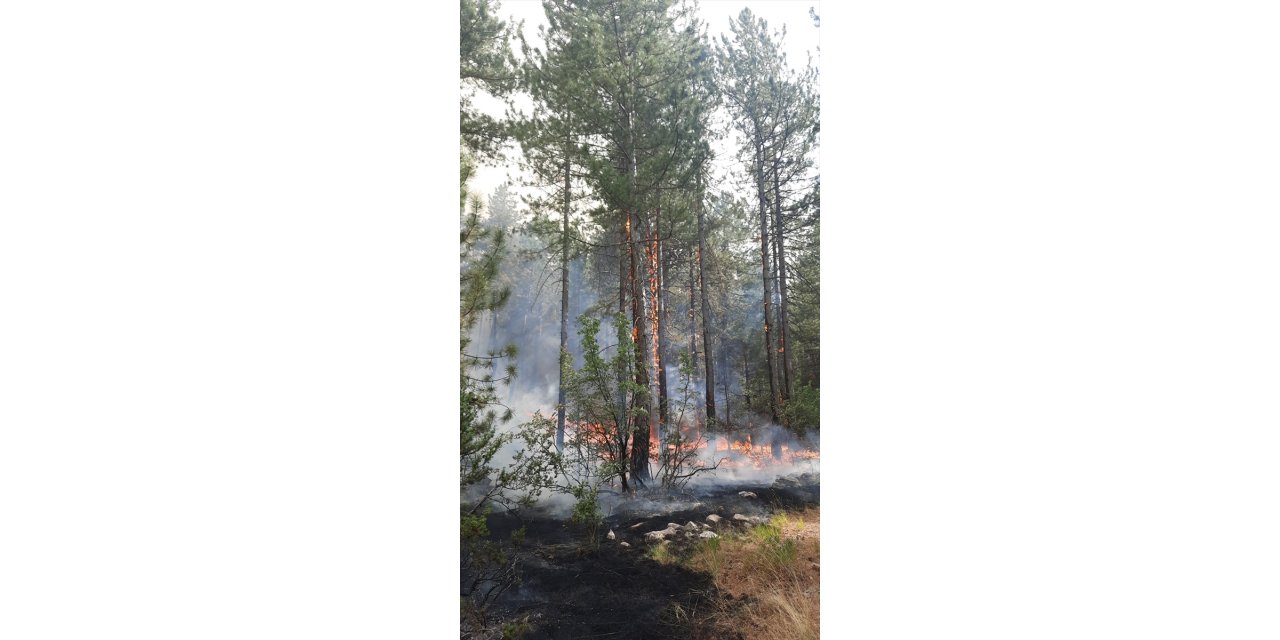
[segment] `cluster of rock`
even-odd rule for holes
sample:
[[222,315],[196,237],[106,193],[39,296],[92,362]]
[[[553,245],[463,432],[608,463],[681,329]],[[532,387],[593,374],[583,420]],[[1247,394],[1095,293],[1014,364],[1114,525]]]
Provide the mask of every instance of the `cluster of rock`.
[[[674,522],[668,522],[665,528],[643,533],[643,540],[652,543],[660,543],[674,540],[689,539],[711,539],[721,537],[712,527],[721,529],[727,526],[764,523],[768,519],[760,516],[748,516],[737,512],[728,517],[715,514],[706,515],[704,523],[689,521],[682,525]],[[619,546],[630,547],[630,545],[611,529],[605,537],[611,541],[616,541]],[[738,491],[738,497],[746,499],[759,499],[756,493],[749,491]],[[640,530],[647,522],[638,522],[629,526],[629,530],[641,534]]]
[[[690,521],[682,525],[675,523],[668,523],[666,528],[645,533],[643,538],[651,543],[683,538],[718,538],[719,534],[712,530],[712,525],[719,526],[726,519],[716,514],[711,514],[706,517],[706,523],[697,523]],[[756,524],[766,521],[760,516],[747,516],[736,512],[728,521],[732,523]],[[616,538],[614,531],[609,531],[608,539],[612,540]],[[629,528],[635,530],[644,523],[638,523]],[[631,546],[622,541],[622,545]]]
[[651,541],[660,541],[681,535],[687,538],[697,537],[708,538],[719,537],[713,531],[709,531],[711,525],[695,523],[690,521],[684,525],[680,525],[676,523],[669,523],[665,529],[650,532],[645,534],[645,539]]

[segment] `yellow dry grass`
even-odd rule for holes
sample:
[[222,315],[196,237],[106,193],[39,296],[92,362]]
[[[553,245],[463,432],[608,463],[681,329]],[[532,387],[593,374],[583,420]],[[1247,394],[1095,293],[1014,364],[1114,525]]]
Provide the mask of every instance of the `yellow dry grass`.
[[811,508],[804,511],[774,517],[768,524],[753,528],[745,535],[704,541],[688,560],[688,566],[711,574],[717,587],[735,598],[735,604],[726,606],[713,617],[713,625],[721,630],[739,632],[748,640],[815,640],[819,639],[820,617],[819,595],[820,573],[819,508]]

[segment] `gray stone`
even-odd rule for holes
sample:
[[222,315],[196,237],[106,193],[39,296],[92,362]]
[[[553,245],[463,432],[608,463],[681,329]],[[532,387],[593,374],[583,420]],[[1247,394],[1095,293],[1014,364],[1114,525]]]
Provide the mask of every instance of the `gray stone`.
[[738,495],[744,498],[757,498],[757,496],[754,492],[746,491],[739,491]]
[[607,539],[612,540],[616,539],[615,531],[611,530],[610,530],[607,535]]
[[714,532],[712,531],[703,531],[698,537],[703,538],[711,539],[720,537]]
[[711,514],[706,517],[706,520],[712,523],[718,523],[722,520],[721,516],[715,514]]

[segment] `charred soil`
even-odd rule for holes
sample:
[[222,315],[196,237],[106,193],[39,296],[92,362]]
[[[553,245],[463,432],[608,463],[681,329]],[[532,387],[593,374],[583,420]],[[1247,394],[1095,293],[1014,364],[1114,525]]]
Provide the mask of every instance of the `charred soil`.
[[612,640],[663,638],[753,638],[725,623],[726,619],[755,606],[751,595],[719,587],[713,574],[686,561],[703,545],[718,538],[738,536],[769,521],[776,514],[803,512],[819,506],[818,474],[802,474],[766,483],[704,485],[676,495],[638,497],[613,505],[594,541],[560,515],[531,509],[489,516],[490,538],[508,541],[514,531],[524,528],[523,542],[515,548],[520,581],[491,605],[487,615],[491,629],[524,622],[522,639],[557,639],[606,638]]

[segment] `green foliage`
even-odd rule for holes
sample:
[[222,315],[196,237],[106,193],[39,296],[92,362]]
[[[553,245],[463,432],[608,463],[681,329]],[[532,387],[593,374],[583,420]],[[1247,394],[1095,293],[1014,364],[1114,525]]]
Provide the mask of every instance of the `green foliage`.
[[599,529],[603,522],[603,515],[600,509],[598,498],[598,491],[595,486],[587,485],[574,486],[571,492],[576,500],[570,519],[572,523],[584,529],[588,541],[593,545],[598,544],[598,535]]
[[499,281],[500,268],[506,248],[506,231],[481,224],[482,201],[468,191],[468,180],[474,175],[476,158],[494,159],[505,133],[499,124],[472,108],[470,102],[479,88],[498,95],[509,91],[510,82],[502,79],[511,55],[501,53],[507,48],[505,26],[492,15],[496,6],[489,0],[462,0],[460,76],[464,88],[461,104],[462,145],[460,164],[460,487],[471,500],[462,504],[460,518],[462,565],[463,628],[483,629],[485,609],[491,601],[520,580],[515,560],[499,543],[490,539],[486,519],[492,502],[508,499],[508,491],[520,488],[525,479],[519,466],[498,470],[493,467],[494,456],[512,437],[498,432],[497,425],[510,419],[511,411],[499,403],[498,385],[509,384],[515,375],[515,346],[499,347],[486,353],[472,350],[472,332],[482,317],[493,317],[510,298],[510,289]]
[[784,425],[798,434],[802,434],[809,430],[815,430],[819,428],[820,416],[820,390],[806,384],[801,384],[794,389],[792,397],[783,405],[780,416]]
[[[485,354],[470,351],[472,330],[485,314],[492,314],[505,305],[510,294],[509,288],[500,286],[497,280],[505,246],[505,236],[502,230],[487,228],[481,224],[479,199],[472,199],[470,210],[464,209],[460,247],[460,485],[464,488],[483,481],[493,474],[492,459],[509,438],[497,432],[497,425],[511,418],[510,410],[500,405],[498,391],[499,384],[509,384],[515,374],[514,364],[510,362],[516,355],[514,344]],[[501,375],[497,372],[502,359],[509,361]],[[462,175],[464,180],[469,176],[465,156]]]
[[532,629],[527,615],[517,621],[503,625],[501,632],[503,640],[517,640],[525,636]]
[[499,98],[504,98],[515,88],[517,76],[515,59],[509,45],[512,29],[497,17],[498,3],[493,0],[460,0],[460,79],[462,91],[460,109],[460,132],[463,146],[478,158],[488,161],[500,159],[502,145],[509,135],[507,125],[475,108],[472,102],[477,93],[482,91]]
[[749,532],[749,536],[754,540],[761,543],[777,543],[780,539],[782,530],[780,526],[773,523],[761,525],[752,528]]
[[688,350],[677,353],[678,370],[677,393],[672,408],[675,413],[675,419],[665,435],[664,445],[656,454],[658,465],[657,476],[662,487],[669,490],[682,488],[698,473],[718,468],[718,463],[707,465],[698,456],[699,451],[707,442],[700,432],[694,436],[686,436],[679,428],[685,421],[686,413],[696,412],[696,396],[693,377],[697,366]]
[[641,401],[643,388],[634,382],[634,346],[627,319],[621,313],[613,316],[613,332],[616,339],[612,357],[606,357],[606,349],[599,344],[600,321],[587,313],[578,319],[584,362],[582,368],[571,372],[566,382],[567,412],[572,420],[593,430],[584,446],[597,462],[597,473],[604,479],[616,477],[626,482],[630,437],[629,420],[638,415],[645,415],[646,411]]
[[671,551],[668,545],[668,542],[664,540],[651,547],[647,555],[652,560],[661,564],[671,564],[677,562],[677,557]]

